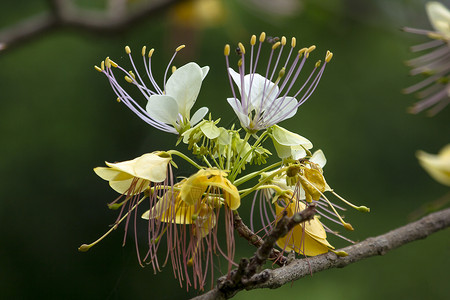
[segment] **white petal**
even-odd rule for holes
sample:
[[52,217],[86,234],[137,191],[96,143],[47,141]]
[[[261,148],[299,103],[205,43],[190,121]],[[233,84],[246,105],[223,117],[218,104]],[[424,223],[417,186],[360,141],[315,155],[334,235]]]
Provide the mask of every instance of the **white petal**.
[[194,104],[198,95],[202,84],[203,72],[201,68],[195,63],[189,63],[176,70],[168,80],[166,84],[165,94],[174,98],[178,105],[178,111],[185,117],[189,118],[190,110]]
[[232,68],[228,68],[229,74],[230,74],[232,78],[239,90],[239,92],[242,96],[241,85],[241,78],[239,73],[235,72]]
[[275,125],[274,124],[272,131],[273,138],[280,144],[286,146],[298,146],[300,145],[307,149],[313,148],[312,147],[312,143],[307,139],[295,133],[289,131],[279,126]]
[[201,68],[202,72],[202,80],[204,80],[208,73],[210,68],[208,67],[210,66],[206,66]]
[[248,128],[250,121],[248,116],[244,113],[243,113],[241,104],[237,99],[233,98],[227,98],[228,103],[229,103],[235,112],[241,123],[242,127],[247,128]]
[[426,3],[426,8],[427,12],[430,22],[436,31],[437,31],[444,35],[445,37],[450,38],[450,11],[442,4],[438,2],[432,2]]
[[152,95],[149,99],[146,108],[146,110],[150,117],[160,122],[168,124],[175,124],[177,120],[178,114],[178,105],[176,101],[172,97],[164,95]]
[[208,108],[206,107],[201,107],[200,109],[195,112],[190,121],[191,126],[193,126],[203,119],[203,118],[208,112]]
[[298,103],[296,99],[292,97],[286,97],[283,99],[282,97],[275,100],[270,108],[265,108],[266,112],[265,116],[269,118],[267,121],[268,122],[267,126],[270,126],[292,117],[296,114],[297,110],[297,105]]
[[322,150],[318,150],[314,152],[310,160],[312,162],[317,164],[322,168],[324,167],[327,161],[325,156]]
[[305,148],[304,148],[301,146],[292,146],[291,149],[291,154],[293,159],[296,160],[306,157],[306,153],[307,155]]
[[250,94],[249,98],[250,98],[253,108],[259,111],[267,107],[271,107],[278,93],[278,87],[272,82],[259,74],[251,74],[244,76],[245,90],[246,95]]
[[220,129],[215,125],[213,121],[208,121],[201,125],[200,128],[201,130],[205,135],[208,139],[213,139],[217,138],[220,134]]

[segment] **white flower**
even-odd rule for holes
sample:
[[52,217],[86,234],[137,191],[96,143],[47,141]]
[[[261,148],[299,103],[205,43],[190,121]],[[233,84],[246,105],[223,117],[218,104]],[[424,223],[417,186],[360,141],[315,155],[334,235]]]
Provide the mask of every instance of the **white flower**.
[[[254,133],[272,126],[295,115],[299,106],[305,102],[312,94],[317,86],[324,71],[326,65],[331,59],[333,55],[328,50],[322,67],[320,60],[316,63],[314,69],[294,95],[288,97],[288,94],[294,86],[309,55],[317,47],[313,46],[300,49],[291,62],[290,58],[296,45],[296,40],[293,36],[291,43],[291,48],[283,64],[280,60],[286,43],[286,38],[268,38],[269,43],[273,43],[268,65],[264,77],[256,72],[262,44],[266,39],[264,31],[260,36],[256,55],[253,55],[257,36],[253,35],[250,42],[251,46],[250,62],[247,75],[245,63],[245,47],[240,43],[237,51],[241,58],[238,64],[238,73],[229,67],[228,57],[230,53],[230,46],[226,44],[225,49],[226,62],[233,96],[227,99],[239,119],[242,126],[250,133]],[[232,80],[237,85],[240,96],[240,101],[233,85]],[[276,49],[279,49],[277,59],[271,64]],[[280,62],[281,67],[277,68]]]
[[[286,119],[293,117],[297,113],[298,101],[293,97],[279,97],[279,89],[277,85],[259,74],[258,73],[245,75],[241,83],[241,76],[229,67],[229,73],[238,87],[242,98],[241,102],[236,98],[229,98],[227,99],[238,117],[242,126],[250,130],[257,131],[271,126]],[[244,88],[244,92],[240,89]]]
[[[148,63],[146,59],[146,47],[143,47],[142,52],[146,74],[151,84],[151,88],[147,87],[137,69],[132,59],[130,47],[124,48],[130,59],[134,71],[127,71],[108,58],[102,62],[101,67],[94,67],[99,71],[105,74],[109,80],[114,92],[116,93],[118,101],[123,103],[144,121],[154,127],[163,131],[176,134],[180,134],[200,121],[208,112],[208,107],[202,107],[191,117],[190,112],[198,96],[203,80],[206,76],[209,70],[208,65],[202,68],[195,63],[191,62],[175,70],[166,82],[166,75],[171,64],[175,56],[184,46],[178,47],[167,68],[164,76],[163,87],[158,86],[152,74],[151,67],[151,59],[154,51],[153,49],[148,52]],[[112,70],[113,68],[117,68],[125,74],[125,80],[129,83],[135,85],[144,96],[147,101],[146,109],[142,108],[117,81]]]
[[200,90],[202,82],[209,70],[208,66],[201,68],[195,63],[191,62],[177,69],[168,80],[165,86],[165,93],[162,95],[152,95],[149,99],[146,108],[148,115],[155,120],[172,126],[177,132],[181,133],[187,123],[192,126],[199,122],[208,112],[208,108],[204,107],[201,108],[190,118],[190,111],[196,100]]

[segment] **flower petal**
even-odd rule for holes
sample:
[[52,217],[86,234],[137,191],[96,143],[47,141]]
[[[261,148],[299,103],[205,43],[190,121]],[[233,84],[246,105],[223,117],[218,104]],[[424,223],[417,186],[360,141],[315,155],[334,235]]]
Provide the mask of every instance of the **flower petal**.
[[178,105],[178,112],[182,114],[183,117],[190,118],[190,111],[195,102],[200,90],[204,74],[201,68],[195,63],[191,62],[183,66],[176,70],[168,80],[166,84],[165,91],[166,95],[174,98]]
[[269,120],[267,120],[269,126],[276,124],[282,121],[290,118],[294,116],[297,112],[298,106],[297,108],[298,103],[296,98],[292,97],[282,97],[275,100],[270,107],[265,108],[266,114],[268,113]]
[[209,66],[206,66],[201,68],[202,74],[202,80],[204,80],[208,73],[210,69]]
[[325,166],[327,161],[325,156],[322,150],[318,149],[320,150],[315,151],[312,156],[310,160],[312,162],[317,164],[322,168]]
[[312,143],[307,139],[295,133],[289,131],[279,126],[275,125],[272,128],[272,135],[275,140],[280,144],[286,146],[292,146],[296,145],[298,146],[300,145],[307,149],[313,148],[312,147]]
[[275,99],[278,94],[278,87],[272,82],[259,74],[255,73],[256,74],[249,74],[244,77],[245,89],[246,95],[249,95],[253,108],[257,110],[257,111],[261,111],[268,107],[272,107]]
[[152,95],[149,99],[146,108],[146,110],[150,117],[160,122],[173,125],[175,124],[178,118],[178,105],[174,98],[170,96],[164,95]]
[[443,35],[447,38],[450,38],[450,12],[443,4],[438,2],[433,1],[426,4],[426,9],[430,22],[436,31],[437,31]]
[[241,104],[237,99],[233,98],[227,98],[228,103],[230,104],[241,123],[242,127],[247,128],[249,127],[250,121],[248,115],[246,115],[243,111]]
[[221,133],[219,129],[214,123],[213,121],[206,121],[205,123],[200,126],[200,128],[203,133],[209,139],[213,139],[217,138],[220,134]]
[[190,121],[191,126],[193,126],[195,125],[202,120],[204,116],[208,113],[208,108],[206,107],[202,107],[196,111],[192,117]]
[[142,178],[148,180],[152,182],[161,182],[165,180],[167,175],[167,170],[168,164],[172,158],[170,156],[166,157],[161,157],[154,153],[149,153],[143,155],[137,159],[134,165],[134,173],[136,177]]

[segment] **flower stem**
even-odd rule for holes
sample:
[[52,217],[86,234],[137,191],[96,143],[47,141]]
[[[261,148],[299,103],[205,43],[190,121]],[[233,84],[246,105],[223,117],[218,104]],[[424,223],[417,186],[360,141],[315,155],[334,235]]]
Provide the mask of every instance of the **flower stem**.
[[182,158],[194,166],[199,169],[202,169],[203,167],[199,165],[190,158],[185,155],[182,153],[176,150],[168,150],[167,153],[176,155]]
[[264,172],[265,172],[282,164],[284,162],[280,161],[265,168],[256,172],[251,173],[237,179],[234,183],[235,186],[239,186],[239,185],[248,181],[257,176],[258,176]]

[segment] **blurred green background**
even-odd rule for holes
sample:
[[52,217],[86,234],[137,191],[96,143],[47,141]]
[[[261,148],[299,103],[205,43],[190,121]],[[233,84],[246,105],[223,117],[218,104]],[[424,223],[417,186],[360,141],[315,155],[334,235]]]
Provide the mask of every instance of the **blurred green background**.
[[[356,203],[372,207],[369,215],[350,210],[347,215],[356,230],[347,236],[357,241],[378,235],[407,223],[410,215],[424,205],[445,195],[449,189],[432,180],[419,166],[414,153],[418,148],[434,154],[449,141],[449,107],[433,118],[407,114],[405,109],[416,101],[413,95],[401,95],[401,89],[418,82],[421,78],[410,77],[403,61],[418,56],[409,52],[408,47],[426,41],[421,37],[401,32],[401,26],[431,29],[424,8],[424,1],[415,0],[383,1],[333,0],[273,1],[261,1],[229,0],[216,2],[207,14],[189,13],[181,6],[171,6],[134,25],[115,32],[99,34],[69,27],[59,28],[0,53],[0,88],[1,94],[0,127],[1,144],[0,149],[1,190],[0,211],[0,290],[2,299],[185,299],[198,294],[179,287],[169,267],[155,276],[151,267],[142,269],[137,263],[132,236],[125,247],[121,247],[123,233],[120,229],[87,253],[78,253],[78,246],[92,241],[104,233],[115,219],[116,213],[105,206],[117,196],[91,169],[105,162],[128,160],[147,152],[174,148],[175,136],[160,132],[143,122],[123,105],[117,103],[106,79],[92,68],[108,55],[121,65],[129,66],[122,47],[129,44],[136,53],[144,45],[156,48],[153,70],[159,81],[176,45],[186,44],[187,48],[180,53],[175,62],[179,66],[194,59],[201,66],[207,65],[212,68],[204,83],[195,107],[208,106],[214,118],[222,117],[221,126],[227,126],[235,115],[224,99],[231,94],[226,73],[223,52],[224,44],[248,43],[250,35],[263,31],[272,36],[296,36],[300,46],[317,45],[309,67],[329,49],[335,54],[314,95],[299,110],[295,117],[282,123],[284,127],[308,137],[317,149],[323,149],[328,159],[325,174],[328,182],[338,193]],[[382,257],[371,258],[345,268],[324,271],[276,290],[243,291],[235,299],[270,299],[288,297],[311,299],[449,299],[450,236],[448,229],[423,240],[409,244]],[[4,29],[49,8],[46,1],[4,0],[0,4],[0,28]],[[250,256],[254,250],[245,242],[239,242],[236,257]],[[78,1],[80,5],[103,7],[104,1]],[[242,205],[241,215],[248,220],[250,198]],[[343,248],[347,243],[330,236],[331,243]],[[194,170],[179,170],[185,175]]]

